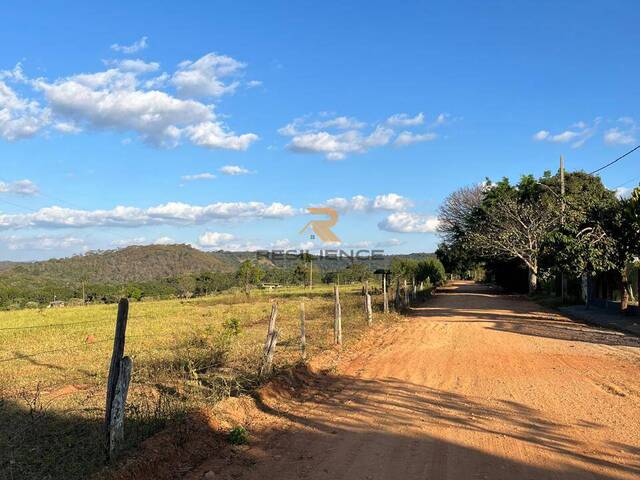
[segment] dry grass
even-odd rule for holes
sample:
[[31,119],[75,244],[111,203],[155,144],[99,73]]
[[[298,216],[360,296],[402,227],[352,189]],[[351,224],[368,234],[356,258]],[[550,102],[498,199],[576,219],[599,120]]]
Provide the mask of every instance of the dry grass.
[[[248,298],[242,294],[227,294],[182,301],[178,300],[131,303],[127,333],[126,354],[132,357],[134,366],[127,413],[126,437],[130,447],[162,428],[167,422],[199,406],[250,390],[258,384],[257,374],[272,300],[279,304],[277,327],[280,335],[275,361],[276,371],[299,361],[299,304],[305,300],[307,353],[311,355],[332,346],[333,297],[330,286],[318,286],[311,291],[300,289],[283,289],[276,292],[256,291]],[[16,479],[41,478],[86,478],[88,473],[100,469],[103,463],[101,426],[104,413],[104,393],[115,324],[117,305],[98,305],[86,307],[0,312],[0,417],[4,419],[0,429],[0,478]],[[341,287],[344,343],[354,342],[366,327],[359,286]],[[373,303],[377,321],[392,319],[380,313],[381,298],[376,296]]]

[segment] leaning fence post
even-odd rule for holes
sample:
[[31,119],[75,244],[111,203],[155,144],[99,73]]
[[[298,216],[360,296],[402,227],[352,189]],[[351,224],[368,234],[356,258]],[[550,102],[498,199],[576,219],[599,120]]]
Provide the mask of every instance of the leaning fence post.
[[274,333],[275,329],[277,314],[277,304],[275,301],[272,305],[272,308],[268,326],[268,332],[263,351],[265,355],[266,355],[270,345],[270,336]]
[[300,307],[300,344],[302,360],[306,360],[306,344],[305,321],[305,306],[304,302],[301,302]]
[[368,325],[371,326],[373,321],[371,296],[368,292],[365,296],[365,300],[366,316]]
[[108,461],[121,445],[124,437],[124,413],[131,373],[132,363],[128,357],[123,357],[125,345],[126,329],[128,317],[128,300],[124,298],[119,301],[113,349],[108,377],[107,387],[105,417],[105,454]]
[[334,308],[335,309],[334,316],[334,340],[335,344],[342,345],[341,315],[341,308],[339,296],[339,291],[337,283],[334,287],[334,299],[335,303]]
[[387,285],[387,274],[383,272],[383,312],[388,314],[389,310],[388,296]]
[[262,377],[271,373],[272,371],[273,359],[275,352],[277,342],[278,332],[274,330],[273,332],[267,335],[267,340],[268,346],[264,354],[261,368],[260,372],[260,376]]

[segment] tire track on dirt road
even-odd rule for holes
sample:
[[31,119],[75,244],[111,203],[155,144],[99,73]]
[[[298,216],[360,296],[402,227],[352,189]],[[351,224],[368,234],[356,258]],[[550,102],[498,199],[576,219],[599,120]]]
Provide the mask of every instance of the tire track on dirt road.
[[261,400],[261,420],[252,424],[252,446],[235,454],[224,466],[213,454],[211,459],[191,472],[187,480],[201,479],[208,470],[215,470],[215,478],[228,479],[383,479],[432,480],[487,479],[628,480],[640,478],[640,432],[637,421],[640,409],[635,392],[640,391],[640,379],[634,368],[638,353],[633,341],[610,340],[606,333],[584,331],[580,326],[525,299],[502,295],[475,284],[458,282],[412,311],[409,319],[386,332],[382,338],[364,345],[357,356],[343,359],[331,373],[314,374],[299,396],[264,395]]

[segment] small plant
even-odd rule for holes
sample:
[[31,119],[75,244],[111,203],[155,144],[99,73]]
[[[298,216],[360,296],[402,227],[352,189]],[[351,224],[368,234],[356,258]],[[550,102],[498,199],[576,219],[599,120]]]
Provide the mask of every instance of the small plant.
[[248,443],[248,433],[246,429],[241,426],[237,426],[230,431],[228,435],[228,440],[231,444],[236,445],[243,445]]
[[223,324],[224,332],[229,334],[233,336],[235,336],[239,335],[240,331],[240,323],[238,319],[236,318],[229,318],[225,320]]

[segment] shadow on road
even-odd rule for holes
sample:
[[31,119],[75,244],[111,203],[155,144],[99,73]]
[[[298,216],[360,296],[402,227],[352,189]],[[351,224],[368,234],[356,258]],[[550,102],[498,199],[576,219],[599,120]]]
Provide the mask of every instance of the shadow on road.
[[[640,337],[633,335],[591,326],[571,320],[552,310],[540,306],[519,295],[508,295],[500,293],[498,289],[486,285],[464,284],[442,289],[436,296],[436,300],[411,309],[411,315],[417,316],[432,317],[432,321],[440,321],[462,323],[491,323],[490,329],[523,335],[549,338],[568,341],[617,346],[640,347]],[[458,308],[439,308],[437,298],[445,295],[450,301],[446,304],[456,303],[462,306]],[[464,304],[469,302],[469,297],[473,297],[474,309],[464,308]]]

